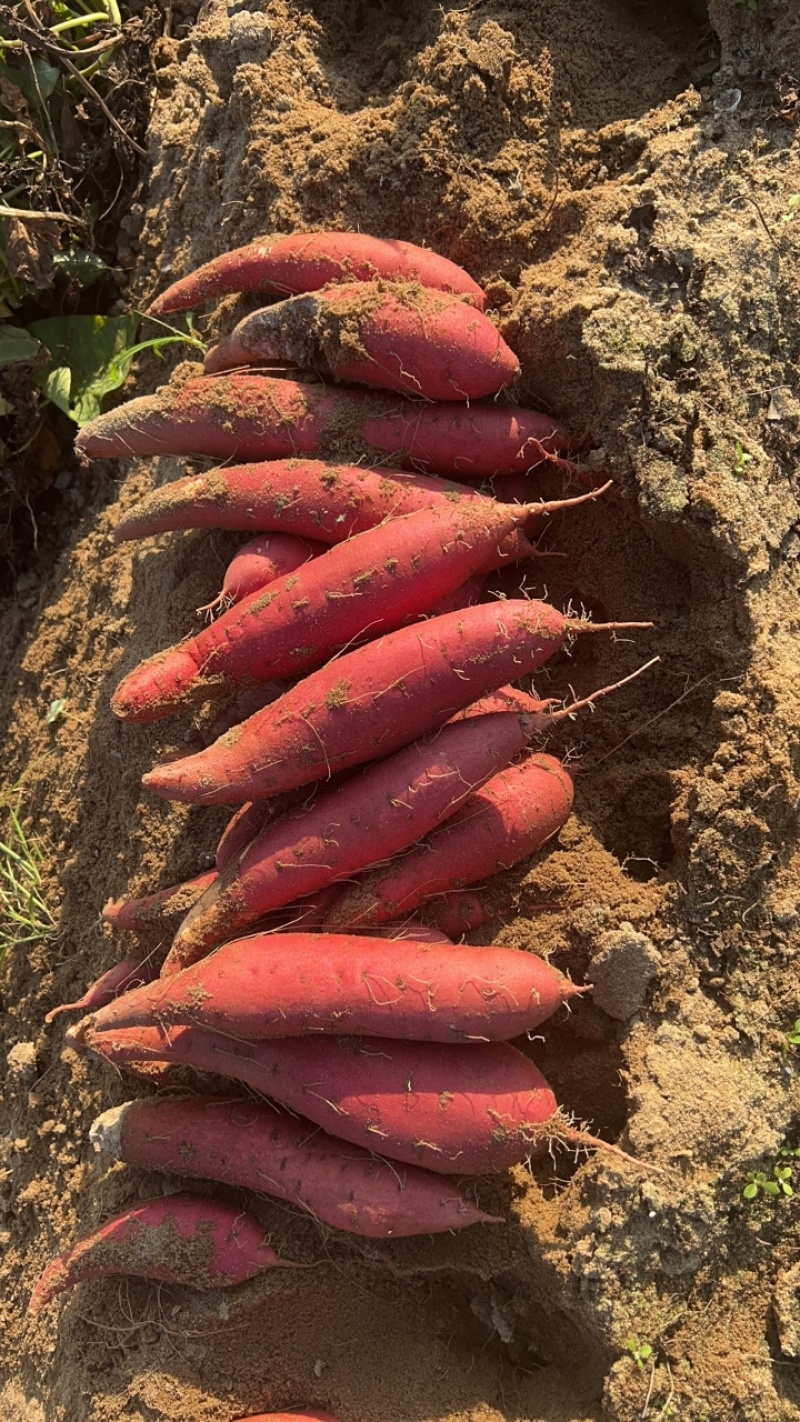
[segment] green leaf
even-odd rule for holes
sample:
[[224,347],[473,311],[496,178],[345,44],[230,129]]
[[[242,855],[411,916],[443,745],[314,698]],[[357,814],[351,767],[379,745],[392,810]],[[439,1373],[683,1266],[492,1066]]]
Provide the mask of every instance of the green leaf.
[[95,253],[78,248],[53,254],[53,266],[57,275],[63,275],[78,282],[86,289],[99,279],[108,269],[107,264]]
[[64,698],[59,698],[51,702],[45,719],[47,725],[52,725],[62,718],[66,712],[66,702]]
[[55,89],[61,74],[60,68],[50,65],[43,57],[38,57],[32,61],[38,84],[38,91],[44,100],[50,97]]
[[758,1193],[758,1185],[753,1181],[745,1186],[743,1190],[743,1197],[747,1200],[751,1200],[755,1199]]
[[765,1180],[762,1184],[762,1188],[764,1192],[772,1196],[776,1196],[780,1194],[780,1186],[773,1181]]
[[[30,328],[46,347],[54,362],[45,378],[38,381],[45,391],[54,371],[68,370],[70,378],[68,414],[80,427],[100,413],[103,397],[120,386],[126,378],[133,357],[128,352],[137,332],[140,318],[136,315],[113,317],[79,315],[50,318],[32,323]],[[63,399],[63,376],[55,387]]]
[[70,414],[71,373],[68,367],[54,367],[44,374],[39,383],[47,397],[60,409],[66,414]]
[[41,350],[39,341],[32,336],[29,331],[24,328],[6,324],[1,324],[0,329],[0,366],[18,362],[34,360]]

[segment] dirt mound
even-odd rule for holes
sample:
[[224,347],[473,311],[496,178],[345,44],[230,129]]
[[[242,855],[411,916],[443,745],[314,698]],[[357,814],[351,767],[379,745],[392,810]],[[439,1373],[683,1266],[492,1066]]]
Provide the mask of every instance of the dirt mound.
[[[800,21],[779,1],[641,4],[626,0],[440,6],[373,0],[211,0],[184,38],[159,44],[152,180],[132,299],[139,305],[193,265],[264,232],[335,226],[424,242],[463,264],[484,287],[523,369],[519,398],[555,413],[616,479],[613,497],[560,520],[550,539],[569,555],[529,575],[528,586],[603,617],[654,620],[635,642],[588,639],[537,683],[542,694],[585,693],[658,652],[661,665],[553,743],[581,755],[574,815],[557,843],[493,890],[506,942],[548,952],[579,980],[622,950],[657,969],[645,1008],[623,1021],[587,1001],[527,1045],[567,1108],[625,1144],[653,1169],[545,1158],[474,1186],[483,1206],[508,1214],[510,1226],[382,1245],[332,1237],[271,1200],[259,1206],[279,1251],[317,1263],[315,1273],[253,1282],[226,1298],[116,1281],[88,1284],[33,1323],[24,1312],[35,1277],[58,1246],[154,1188],[152,1179],[89,1156],[88,1125],[97,1112],[142,1089],[61,1052],[63,1025],[43,1029],[44,1013],[126,952],[99,924],[104,899],[166,885],[205,868],[226,816],[146,799],[138,779],[158,755],[201,744],[202,720],[149,730],[114,724],[107,700],[126,670],[194,625],[194,610],[216,593],[232,537],[190,533],[114,548],[117,512],[185,466],[164,458],[118,470],[114,507],[107,478],[86,470],[81,518],[65,556],[39,572],[35,606],[8,608],[1,627],[7,673],[2,707],[7,783],[26,771],[21,803],[44,856],[44,898],[59,911],[58,938],[12,954],[3,986],[7,1072],[2,1106],[3,1312],[0,1412],[12,1422],[217,1422],[270,1407],[326,1406],[346,1422],[471,1418],[563,1422],[650,1417],[788,1422],[799,1410],[796,1198],[741,1199],[747,1171],[772,1172],[782,1146],[799,1146],[797,1077],[783,1034],[797,1015],[798,839],[798,440],[797,143],[791,77],[800,73]],[[232,297],[200,321],[210,340],[249,307]],[[156,365],[142,369],[137,394],[164,377]],[[47,706],[60,697],[66,714],[47,725]]]

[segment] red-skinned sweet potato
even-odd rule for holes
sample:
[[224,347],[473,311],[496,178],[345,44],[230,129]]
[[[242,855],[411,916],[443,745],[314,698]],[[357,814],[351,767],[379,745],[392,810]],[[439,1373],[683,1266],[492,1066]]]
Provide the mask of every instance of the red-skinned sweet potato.
[[152,954],[144,959],[140,953],[131,956],[110,968],[92,983],[81,998],[73,1002],[57,1006],[46,1014],[44,1022],[49,1023],[63,1012],[83,1010],[92,1011],[103,1006],[131,988],[153,980],[158,974],[160,964]]
[[333,1139],[320,1129],[272,1105],[258,1104],[244,1097],[134,1100],[104,1113],[94,1122],[90,1134],[94,1146],[129,1164],[248,1188],[290,1201],[322,1223],[363,1237],[390,1238],[455,1230],[481,1222],[503,1222],[480,1211],[447,1180],[414,1166],[397,1167],[354,1145]]
[[458,942],[465,934],[483,927],[492,922],[493,914],[480,895],[464,890],[442,894],[425,901],[424,912],[426,920],[432,923],[449,937],[451,941]]
[[338,382],[361,384],[433,400],[464,401],[493,395],[513,383],[519,373],[519,361],[486,316],[457,297],[415,284],[369,282],[334,285],[318,292],[293,297],[245,316],[205,357],[205,371],[215,373],[276,362],[302,369],[313,369]]
[[344,655],[311,674],[260,713],[255,714],[202,752],[157,766],[142,779],[147,788],[169,799],[202,803],[234,803],[272,796],[387,754],[444,723],[460,709],[507,682],[532,672],[577,634],[643,624],[608,624],[603,628],[565,616],[541,601],[510,600],[478,605],[399,630]]
[[210,612],[218,608],[222,609],[240,602],[249,595],[290,574],[307,562],[325,551],[326,544],[299,538],[295,535],[275,532],[262,534],[244,544],[233,557],[226,570],[220,592],[212,602],[197,611]]
[[30,1301],[29,1311],[35,1315],[55,1296],[86,1279],[124,1274],[202,1289],[228,1287],[244,1282],[270,1267],[298,1267],[279,1258],[269,1245],[262,1226],[242,1210],[215,1199],[185,1194],[175,1194],[139,1203],[91,1233],[53,1261],[40,1277]]
[[238,1419],[238,1422],[338,1422],[335,1418],[323,1411],[305,1411],[301,1412],[260,1414]]
[[[324,924],[336,931],[401,919],[432,896],[448,895],[527,859],[565,824],[572,804],[572,781],[567,769],[550,755],[533,756],[497,774],[423,844],[396,861],[362,876],[361,880],[338,891]],[[544,710],[532,718],[537,729],[547,728],[614,692],[659,662],[655,657],[627,677],[588,696],[553,708],[553,703],[540,703]]]
[[132,400],[96,417],[80,429],[74,445],[80,457],[113,458],[158,454],[206,456],[228,460],[274,460],[308,455],[368,462],[389,456],[401,465],[479,479],[529,469],[544,461],[572,471],[572,465],[557,456],[567,445],[567,435],[554,419],[529,409],[476,402],[467,407],[453,403],[425,403],[390,394],[379,395],[345,387],[335,389],[253,374],[233,374],[193,379]]
[[409,853],[362,876],[361,880],[341,890],[324,922],[331,931],[399,919],[412,912],[429,897],[477,883],[527,858],[557,833],[567,820],[572,805],[573,789],[569,772],[551,755],[535,755],[501,772],[474,794],[450,820]]
[[410,281],[468,298],[477,309],[483,311],[486,297],[478,284],[460,266],[437,253],[403,240],[380,238],[360,232],[321,231],[259,238],[247,245],[222,254],[176,282],[150,304],[149,314],[159,316],[196,307],[222,295],[257,291],[282,296],[319,290],[333,282],[365,282],[375,280]]
[[431,610],[479,570],[488,555],[525,517],[524,510],[490,504],[464,508],[445,506],[409,514],[369,530],[313,559],[288,576],[246,598],[199,634],[143,662],[125,678],[112,696],[111,707],[120,719],[147,722],[171,716],[183,705],[206,700],[250,681],[297,676],[327,660],[342,647],[373,638]]
[[194,1025],[248,1040],[342,1032],[412,1041],[471,1042],[508,1040],[538,1026],[581,990],[537,956],[509,948],[419,943],[343,934],[283,933],[253,936],[226,943],[214,953],[173,976],[143,986],[100,1009],[76,1029],[76,1041],[85,1030],[104,1031],[156,1023]]
[[[485,495],[453,480],[392,469],[380,469],[308,459],[283,459],[219,468],[161,485],[126,513],[115,529],[115,541],[122,542],[178,529],[215,528],[244,532],[282,530],[292,535],[335,545],[390,518],[443,504],[475,505]],[[535,550],[520,530],[516,530],[498,549],[486,571],[533,555]],[[541,502],[526,527],[530,531],[542,518],[579,505],[603,492],[599,489],[578,498]]]
[[189,880],[164,888],[144,897],[125,900],[108,900],[102,911],[102,919],[116,930],[133,932],[139,934],[171,917],[188,913],[192,906],[217,879],[217,870],[209,870]]

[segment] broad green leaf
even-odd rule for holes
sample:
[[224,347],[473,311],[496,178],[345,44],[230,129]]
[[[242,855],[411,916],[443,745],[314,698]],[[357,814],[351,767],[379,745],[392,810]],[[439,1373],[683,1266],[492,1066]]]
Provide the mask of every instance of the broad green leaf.
[[38,57],[32,62],[38,84],[38,91],[41,95],[42,99],[46,100],[52,94],[61,75],[61,71],[47,62],[44,58]]
[[36,358],[41,349],[40,343],[27,329],[3,323],[0,327],[0,366],[23,361],[30,361]]
[[80,426],[99,415],[103,397],[121,385],[126,377],[132,360],[128,352],[138,330],[140,318],[136,315],[113,317],[79,315],[50,318],[32,323],[30,328],[50,352],[53,363],[50,370],[66,368],[71,376],[68,414]]
[[12,57],[6,51],[7,59],[0,59],[0,75],[19,90],[29,105],[41,109],[42,102],[46,101],[53,92],[59,79],[61,71],[53,67],[42,57],[35,58],[32,65],[33,73],[28,65],[20,66],[15,62],[8,62]]
[[108,270],[107,264],[95,253],[78,248],[53,254],[53,265],[56,273],[78,281],[85,288],[89,287]]
[[46,715],[46,724],[51,725],[55,723],[65,715],[66,711],[66,700],[61,698],[52,701]]
[[68,367],[55,367],[46,372],[40,381],[41,387],[48,398],[66,414],[70,414],[71,373]]

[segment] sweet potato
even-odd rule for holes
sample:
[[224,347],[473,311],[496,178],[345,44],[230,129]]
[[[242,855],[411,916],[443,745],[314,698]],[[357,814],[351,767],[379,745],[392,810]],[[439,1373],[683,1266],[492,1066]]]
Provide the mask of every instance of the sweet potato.
[[223,254],[173,284],[149,306],[149,314],[158,316],[196,307],[222,295],[255,291],[280,295],[317,291],[331,283],[372,281],[376,279],[417,282],[421,285],[464,296],[479,310],[484,310],[485,296],[478,284],[459,266],[443,256],[412,243],[351,232],[326,231],[259,238],[248,245]]
[[208,870],[194,878],[157,891],[144,897],[126,900],[108,900],[102,911],[102,919],[116,930],[141,933],[171,917],[188,913],[192,906],[217,879],[217,870]]
[[467,933],[483,927],[492,921],[493,915],[481,896],[472,892],[462,890],[438,895],[432,899],[425,901],[425,918],[448,936],[452,942],[457,942]]
[[535,1064],[507,1042],[462,1045],[336,1037],[317,1037],[249,1042],[198,1027],[168,1025],[87,1032],[80,1046],[117,1067],[144,1061],[170,1063],[228,1077],[302,1115],[335,1136],[397,1160],[443,1173],[479,1174],[500,1171],[523,1160],[546,1141],[557,1111],[556,1099]]
[[218,872],[224,871],[228,864],[238,858],[276,815],[280,813],[280,800],[274,799],[265,801],[248,802],[241,806],[232,817],[218,842],[215,859]]
[[[324,925],[338,931],[402,918],[430,897],[463,888],[527,858],[560,829],[568,817],[572,802],[572,781],[566,769],[550,756],[536,756],[495,776],[423,844],[394,863],[375,870],[336,894]],[[601,688],[587,697],[560,705],[554,702],[538,703],[541,710],[527,719],[532,734],[568,718],[632,681],[659,661],[657,656],[620,681]],[[516,700],[506,688],[503,699],[508,704]],[[478,905],[478,919],[468,927],[485,922]],[[523,695],[522,705],[537,703]]]
[[537,956],[509,948],[420,943],[352,935],[285,933],[277,935],[256,935],[224,944],[217,952],[175,975],[127,993],[86,1019],[85,1027],[97,1032],[150,1024],[190,1024],[250,1040],[339,1032],[416,1041],[463,1042],[508,1040],[539,1025],[581,990]]
[[392,630],[429,611],[477,572],[488,554],[524,517],[523,511],[498,505],[471,508],[445,507],[421,510],[367,531],[336,547],[231,608],[201,633],[143,662],[121,682],[110,702],[118,718],[145,723],[168,717],[185,704],[206,700],[248,682],[295,676],[326,661],[339,649]]
[[494,395],[514,381],[519,373],[519,360],[484,314],[457,297],[415,284],[366,283],[335,285],[313,294],[296,296],[249,314],[205,356],[205,371],[215,373],[276,362],[304,369],[313,369],[338,382],[362,384],[435,400],[462,401]]
[[288,575],[325,550],[325,544],[299,538],[294,535],[273,532],[260,535],[244,544],[233,557],[227,568],[219,595],[210,603],[197,611],[206,612],[236,604],[252,593]]
[[364,462],[388,456],[404,465],[477,478],[529,469],[543,461],[573,469],[556,454],[567,447],[567,435],[551,417],[529,409],[476,402],[465,408],[452,402],[427,404],[391,394],[379,395],[345,387],[336,389],[254,374],[235,374],[191,379],[132,400],[95,418],[80,429],[74,445],[79,455],[98,459],[156,454],[207,456],[229,460],[275,460],[305,455]]
[[447,822],[414,849],[393,862],[372,871],[340,892],[326,918],[326,928],[334,931],[401,918],[435,895],[474,884],[531,856],[566,823],[572,804],[573,790],[570,773],[551,755],[535,755],[501,772],[479,790]]
[[[114,531],[117,543],[177,529],[218,528],[234,531],[277,530],[329,544],[339,543],[392,517],[444,504],[474,505],[485,496],[461,483],[433,476],[343,464],[331,465],[319,460],[284,459],[217,469],[162,485],[127,512]],[[518,529],[499,548],[487,570],[533,555],[535,549]],[[526,528],[530,530],[543,518],[598,496],[601,489],[579,498],[539,503]]]
[[302,1412],[260,1414],[238,1419],[238,1422],[337,1422],[337,1420],[328,1413],[320,1411],[306,1411]]
[[360,1147],[333,1139],[326,1133],[274,1106],[258,1104],[244,1097],[135,1100],[107,1111],[94,1122],[90,1133],[93,1146],[128,1164],[210,1180],[278,1196],[297,1205],[320,1222],[357,1235],[382,1238],[444,1232],[482,1222],[503,1222],[477,1208],[448,1181],[412,1165],[399,1169]]
[[433,738],[420,740],[376,763],[332,789],[322,791],[306,805],[272,824],[218,877],[181,923],[161,972],[167,976],[194,961],[216,943],[244,931],[266,913],[293,903],[392,855],[411,844],[455,812],[474,790],[515,758],[526,745],[528,722],[524,715],[501,713],[444,727]]
[[63,1012],[82,1010],[91,1011],[101,1007],[129,989],[153,980],[158,975],[159,965],[152,955],[144,959],[140,953],[131,956],[109,969],[92,983],[81,998],[73,1002],[57,1006],[46,1014],[44,1022],[49,1023]]
[[344,655],[303,679],[297,686],[199,753],[155,767],[143,777],[143,784],[156,793],[173,800],[206,803],[234,803],[271,796],[387,754],[444,723],[460,709],[507,682],[530,673],[579,633],[625,626],[611,623],[603,629],[565,616],[541,601],[510,600],[475,606],[402,629]]
[[269,1245],[262,1226],[242,1210],[214,1199],[182,1193],[138,1203],[86,1237],[51,1262],[40,1278],[30,1300],[29,1311],[35,1315],[55,1296],[86,1279],[122,1274],[204,1289],[229,1287],[244,1282],[270,1267],[297,1267],[279,1258]]

